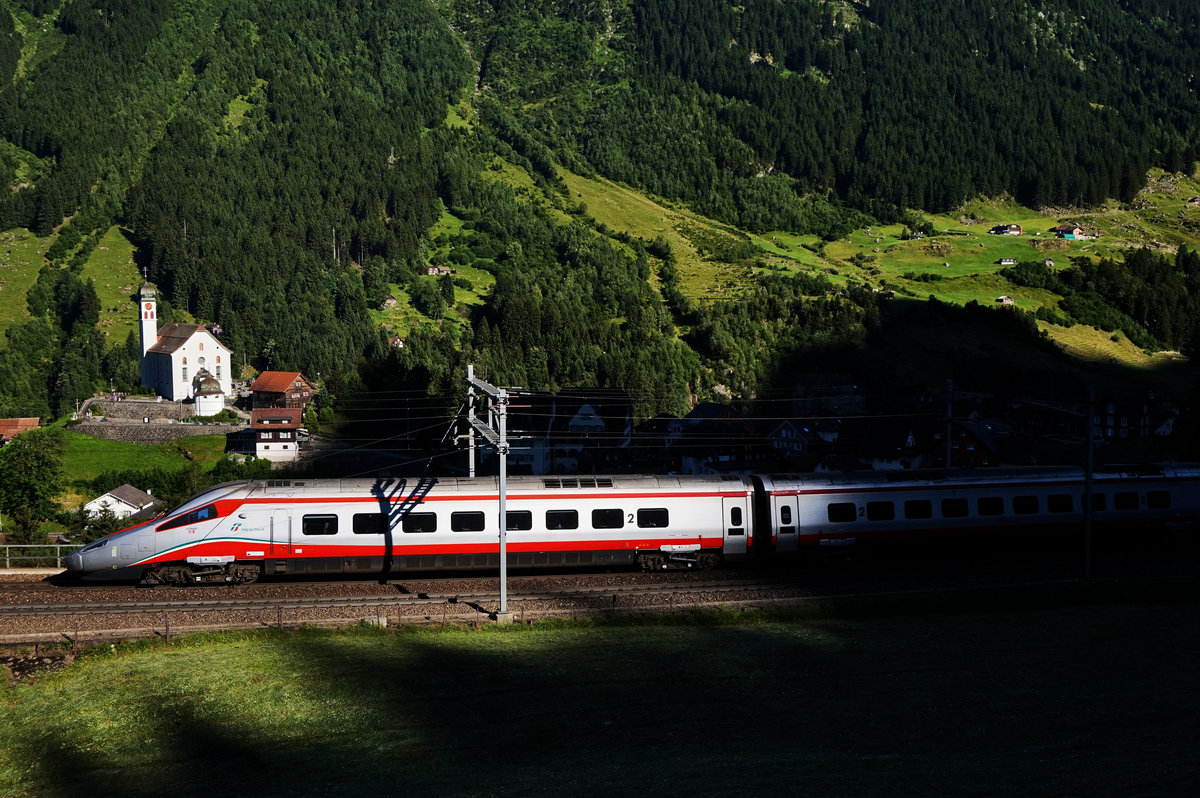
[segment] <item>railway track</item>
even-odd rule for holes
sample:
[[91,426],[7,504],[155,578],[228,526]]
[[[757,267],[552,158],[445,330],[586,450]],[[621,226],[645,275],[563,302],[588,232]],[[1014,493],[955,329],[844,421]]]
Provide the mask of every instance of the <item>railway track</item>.
[[[430,593],[426,592],[322,597],[318,596],[289,596],[212,599],[185,597],[160,600],[29,603],[0,605],[0,618],[137,614],[141,613],[186,612],[257,611],[281,609],[295,610],[432,606],[445,604],[477,605],[496,601],[496,591],[481,591],[473,592]],[[700,593],[796,589],[794,583],[773,582],[769,579],[744,579],[664,585],[578,587],[510,593],[510,599],[516,601],[563,601],[658,596],[672,594],[685,596]]]
[[[760,607],[843,602],[883,605],[935,601],[950,608],[974,600],[972,596],[999,596],[998,604],[1023,602],[1023,594],[1083,592],[1110,587],[1120,590],[1182,584],[1194,591],[1200,583],[1200,559],[1194,545],[1151,556],[1123,553],[1100,560],[1090,580],[1083,580],[1076,556],[1045,556],[1033,562],[1022,552],[991,552],[988,557],[946,555],[945,551],[904,561],[864,559],[812,567],[746,568],[700,572],[677,572],[646,575],[636,572],[510,574],[508,585],[509,608],[520,621],[549,617],[666,612],[705,606]],[[488,622],[498,610],[498,578],[494,575],[413,575],[384,582],[358,579],[264,580],[251,585],[140,589],[132,585],[54,584],[48,581],[0,580],[0,645],[69,640],[127,639],[196,630],[345,624],[362,621],[398,624],[472,624]]]

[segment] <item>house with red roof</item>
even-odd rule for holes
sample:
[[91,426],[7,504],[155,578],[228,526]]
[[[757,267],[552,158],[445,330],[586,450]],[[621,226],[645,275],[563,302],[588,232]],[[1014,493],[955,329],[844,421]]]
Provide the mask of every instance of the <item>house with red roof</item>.
[[304,410],[316,392],[315,387],[299,372],[265,371],[250,386],[254,408],[288,408]]
[[40,419],[36,417],[21,417],[17,418],[10,418],[0,419],[0,445],[4,445],[17,435],[23,432],[40,427]]

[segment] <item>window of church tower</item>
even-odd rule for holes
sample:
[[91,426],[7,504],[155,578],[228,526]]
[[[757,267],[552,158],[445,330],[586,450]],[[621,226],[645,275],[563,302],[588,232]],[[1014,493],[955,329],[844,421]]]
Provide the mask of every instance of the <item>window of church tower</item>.
[[188,378],[188,370],[186,366],[184,366],[182,370],[182,380],[186,382]]

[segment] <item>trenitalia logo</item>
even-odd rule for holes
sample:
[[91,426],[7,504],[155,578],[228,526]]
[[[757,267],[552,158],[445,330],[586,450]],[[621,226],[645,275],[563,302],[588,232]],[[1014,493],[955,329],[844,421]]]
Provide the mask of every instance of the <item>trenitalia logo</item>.
[[235,523],[231,528],[229,532],[234,533],[238,531],[241,525],[240,521],[239,523]]

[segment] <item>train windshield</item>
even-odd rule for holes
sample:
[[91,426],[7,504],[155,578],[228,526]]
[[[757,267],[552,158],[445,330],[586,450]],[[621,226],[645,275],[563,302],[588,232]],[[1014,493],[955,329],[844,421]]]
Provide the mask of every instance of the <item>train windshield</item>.
[[217,517],[217,512],[214,504],[210,504],[169,520],[157,527],[159,532],[212,519]]

